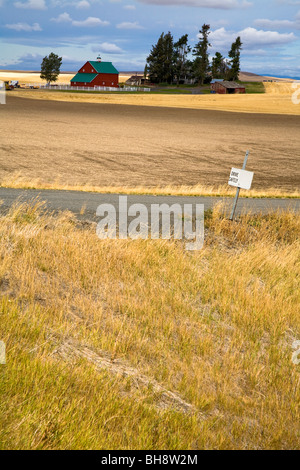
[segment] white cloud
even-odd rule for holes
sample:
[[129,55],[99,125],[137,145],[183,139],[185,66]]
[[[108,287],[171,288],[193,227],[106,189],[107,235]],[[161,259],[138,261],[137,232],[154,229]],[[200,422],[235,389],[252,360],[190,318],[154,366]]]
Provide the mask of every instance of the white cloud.
[[52,18],[51,21],[58,23],[70,23],[73,25],[71,26],[80,27],[89,27],[106,26],[110,24],[108,21],[103,21],[99,18],[92,17],[88,17],[87,19],[81,21],[73,20],[70,15],[69,13],[65,12],[61,14],[56,18]]
[[99,3],[102,1],[100,0],[51,0],[51,6],[64,8],[68,6],[75,7],[73,8],[80,9],[86,9],[91,7],[91,3]]
[[224,47],[228,47],[235,40],[237,36],[241,36],[242,41],[244,49],[251,48],[259,46],[271,46],[285,44],[289,43],[297,39],[294,33],[290,33],[282,34],[278,32],[274,31],[268,31],[258,30],[254,28],[249,27],[239,32],[227,31],[224,27],[216,30],[211,33],[210,38],[211,42],[216,47],[224,49]]
[[136,10],[136,9],[135,5],[125,5],[123,8],[127,10],[131,10],[132,11]]
[[245,0],[240,0],[242,1],[236,0],[137,0],[138,2],[146,4],[151,4],[159,6],[177,6],[202,7],[216,9],[224,9],[247,8],[253,4]]
[[130,30],[138,30],[145,29],[137,22],[123,22],[117,25],[118,30],[119,29]]
[[81,1],[80,1],[76,4],[76,8],[79,9],[85,9],[90,8],[90,4],[87,0],[83,0]]
[[99,46],[93,46],[92,49],[93,52],[99,52],[113,54],[122,54],[124,51],[119,47],[115,44],[106,42],[102,42],[104,43],[97,45]]
[[259,27],[264,28],[268,28],[272,30],[283,29],[300,29],[300,10],[296,15],[294,20],[293,21],[289,20],[279,20],[259,19],[255,20],[254,24]]
[[23,31],[27,32],[38,31],[42,31],[42,29],[38,23],[34,23],[33,25],[26,24],[28,23],[24,23],[18,22],[20,23],[10,24],[6,24],[5,28],[17,31]]
[[72,19],[69,14],[70,13],[64,13],[60,14],[57,18],[52,18],[51,21],[58,23],[68,22],[72,22]]
[[254,21],[255,26],[262,28],[269,29],[276,29],[286,28],[290,29],[294,26],[295,22],[288,20],[276,20],[262,19],[258,19]]
[[19,1],[14,3],[15,8],[30,9],[43,10],[47,9],[46,3],[45,0],[28,0],[24,3]]
[[73,26],[80,27],[89,27],[106,26],[110,24],[108,21],[103,21],[99,18],[93,17],[88,17],[86,20],[80,21],[73,20],[72,23]]

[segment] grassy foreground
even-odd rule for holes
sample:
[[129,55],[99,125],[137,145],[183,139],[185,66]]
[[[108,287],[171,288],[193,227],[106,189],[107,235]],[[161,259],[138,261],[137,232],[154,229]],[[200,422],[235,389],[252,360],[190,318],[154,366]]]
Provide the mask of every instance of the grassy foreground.
[[42,213],[39,203],[16,206],[0,219],[0,339],[7,344],[7,365],[0,365],[0,449],[273,449],[299,449],[299,367],[292,363],[292,343],[300,337],[299,305],[300,301],[300,215],[288,212],[263,215],[245,215],[238,222],[229,223],[219,206],[206,216],[206,240],[204,249],[197,253],[187,253],[180,242],[156,241],[100,241],[96,236],[94,226],[78,222],[68,212],[57,216]]

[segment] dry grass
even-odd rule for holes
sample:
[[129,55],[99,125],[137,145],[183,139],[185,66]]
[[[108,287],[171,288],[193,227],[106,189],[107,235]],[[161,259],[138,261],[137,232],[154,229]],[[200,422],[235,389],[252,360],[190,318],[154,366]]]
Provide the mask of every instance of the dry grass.
[[233,449],[299,449],[299,368],[292,363],[292,342],[300,336],[299,312],[300,292],[300,246],[299,241],[300,215],[288,212],[257,216],[246,215],[236,224],[225,219],[221,207],[208,214],[206,220],[206,243],[202,252],[186,253],[180,243],[161,241],[99,241],[94,226],[81,225],[67,212],[56,217],[44,213],[38,203],[15,206],[0,221],[0,294],[0,338],[7,343],[7,366],[0,366],[0,449],[7,449]]
[[[3,178],[0,182],[0,187],[6,188],[52,190],[63,190],[89,192],[93,192],[103,194],[121,194],[136,195],[191,196],[224,197],[234,197],[236,193],[236,189],[227,185],[213,186],[198,185],[192,186],[183,185],[179,186],[173,186],[173,185],[152,187],[140,186],[131,187],[129,186],[105,186],[101,187],[87,184],[77,184],[73,185],[59,182],[47,183],[38,178],[29,180],[17,172]],[[264,190],[255,190],[241,191],[240,197],[247,198],[282,198],[295,199],[300,198],[300,192],[297,190],[286,191],[278,188],[268,188]]]

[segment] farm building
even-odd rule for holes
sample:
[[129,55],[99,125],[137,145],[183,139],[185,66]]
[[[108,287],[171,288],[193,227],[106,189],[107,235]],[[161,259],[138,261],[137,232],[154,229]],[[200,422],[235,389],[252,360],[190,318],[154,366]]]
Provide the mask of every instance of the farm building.
[[211,91],[218,94],[237,94],[246,93],[246,90],[244,86],[234,82],[227,81],[213,80],[211,84]]
[[142,75],[133,75],[126,81],[126,85],[133,86],[139,86],[143,85],[148,84],[151,82]]
[[119,84],[119,73],[116,69],[111,62],[103,62],[99,59],[96,61],[90,61],[86,62],[83,66],[78,72],[71,80],[71,86],[86,87],[92,88],[93,87],[109,87],[118,88]]

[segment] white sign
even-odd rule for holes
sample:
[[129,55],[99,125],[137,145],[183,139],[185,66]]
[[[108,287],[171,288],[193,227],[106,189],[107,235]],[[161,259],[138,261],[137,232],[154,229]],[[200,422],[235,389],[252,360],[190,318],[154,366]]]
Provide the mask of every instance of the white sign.
[[235,187],[248,190],[251,189],[252,182],[253,180],[254,174],[255,173],[240,169],[232,168],[228,184]]

